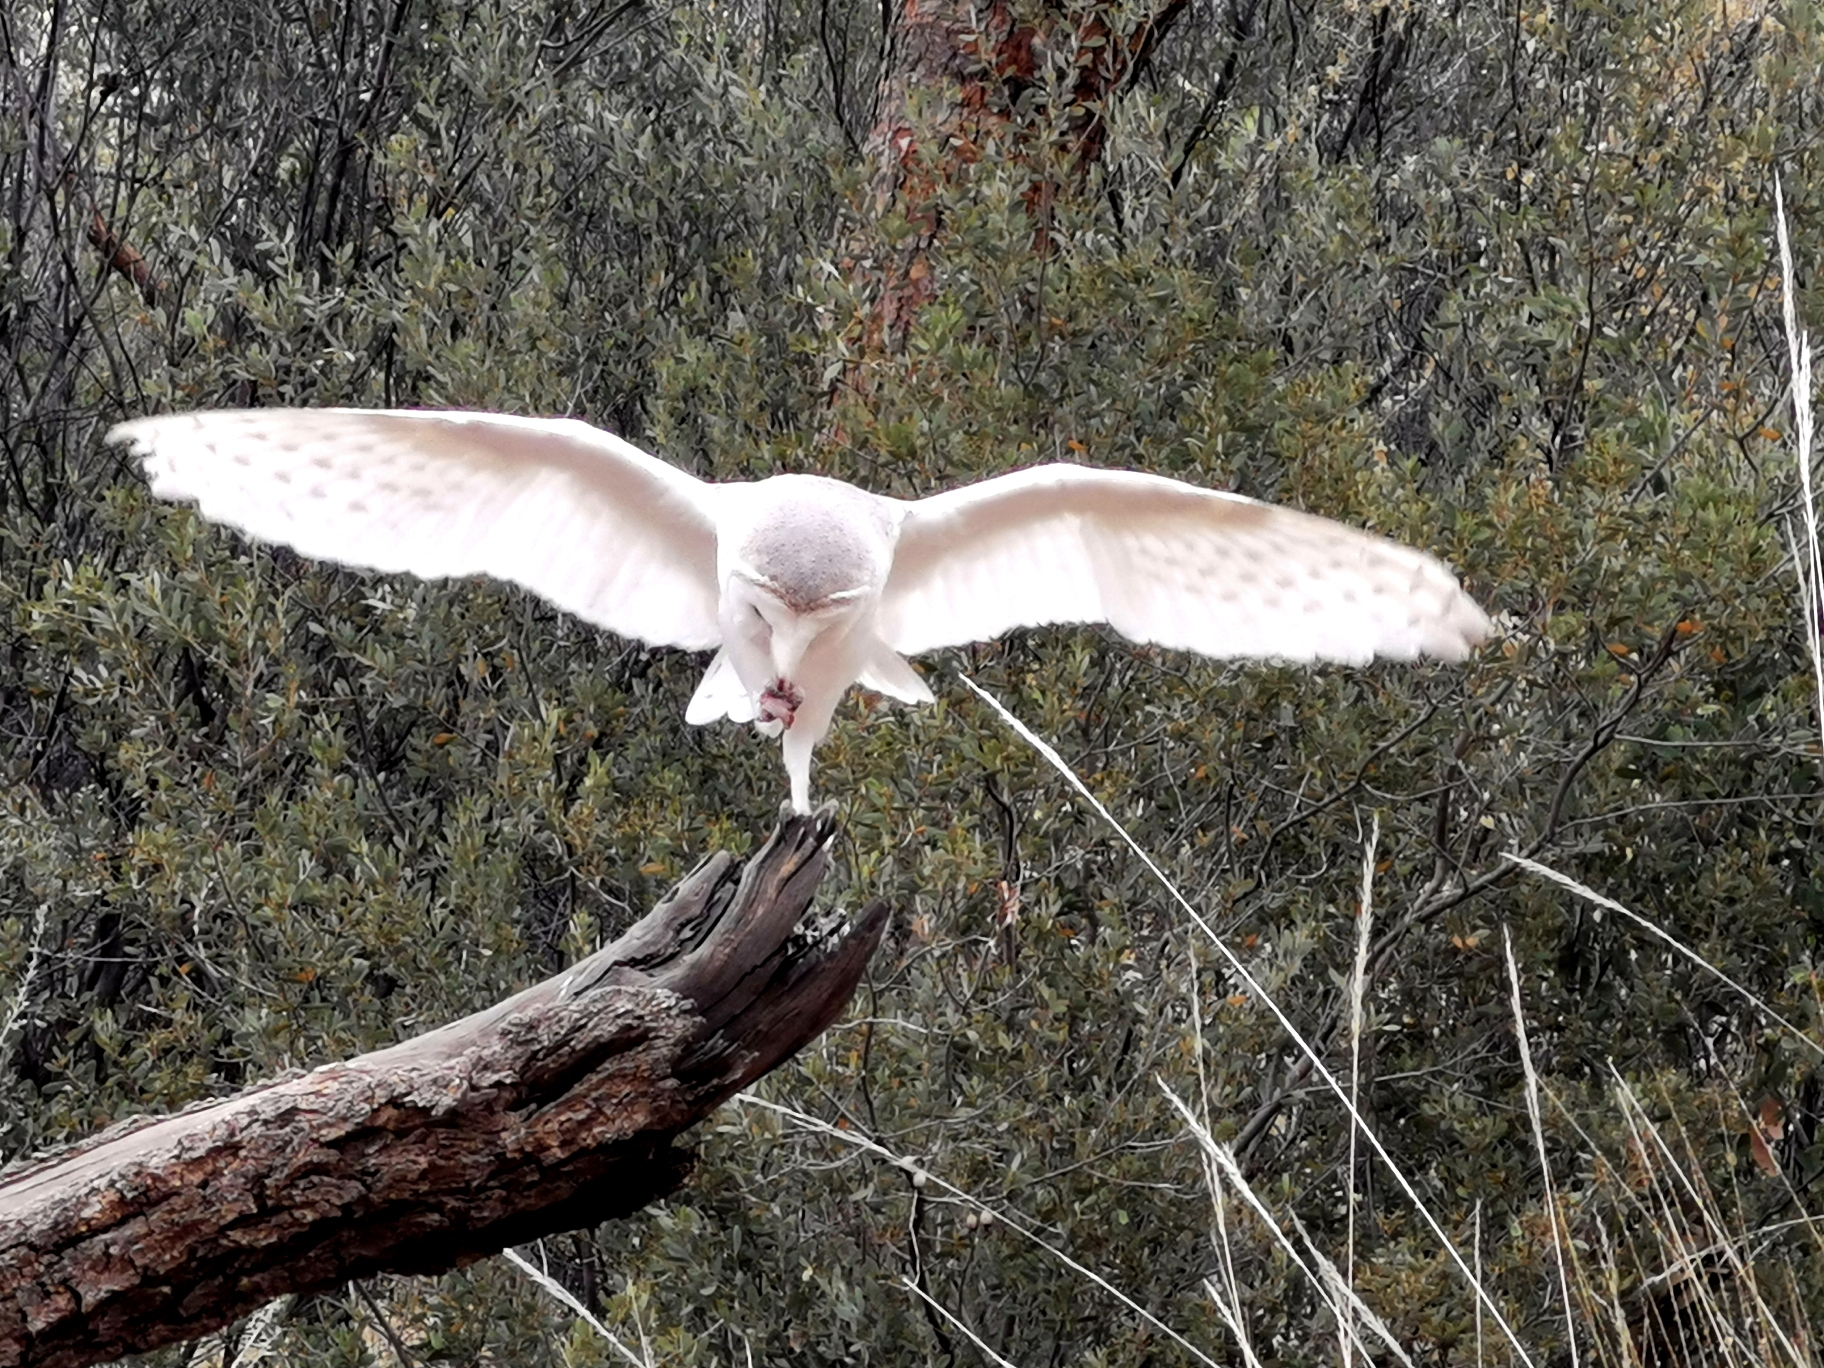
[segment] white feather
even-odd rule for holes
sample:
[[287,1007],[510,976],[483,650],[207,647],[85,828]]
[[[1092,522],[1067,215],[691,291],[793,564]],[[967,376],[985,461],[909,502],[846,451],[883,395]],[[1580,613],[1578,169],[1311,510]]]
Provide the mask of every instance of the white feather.
[[736,723],[751,722],[755,717],[754,700],[739,678],[725,651],[718,650],[687,706],[685,719],[688,725],[703,725],[725,717]]
[[1048,464],[903,505],[898,543],[879,611],[880,635],[904,654],[996,637],[1013,627],[1105,621],[1130,639],[1216,656],[1364,662],[1373,657],[1462,659],[1489,631],[1489,621],[1443,565],[1428,555],[1321,518],[1149,474]]
[[119,424],[108,435],[141,453],[153,492],[163,497],[194,500],[206,516],[311,556],[384,571],[406,571],[428,578],[484,573],[517,583],[591,622],[649,643],[699,649],[718,644],[714,501],[719,490],[581,421],[451,412],[268,409],[161,416]]
[[877,641],[870,659],[862,666],[858,680],[861,685],[908,704],[922,704],[934,702],[934,695],[921,676],[885,642]]

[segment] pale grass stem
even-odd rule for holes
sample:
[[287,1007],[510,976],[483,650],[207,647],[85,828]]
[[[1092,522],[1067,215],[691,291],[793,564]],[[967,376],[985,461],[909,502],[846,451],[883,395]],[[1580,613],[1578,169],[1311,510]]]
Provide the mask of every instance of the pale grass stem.
[[1533,1064],[1526,1028],[1520,978],[1508,928],[1504,924],[1503,935],[1506,964],[1510,981],[1511,1001],[1520,1058],[1524,1076],[1526,1105],[1540,1162],[1547,1217],[1551,1227],[1553,1249],[1562,1301],[1568,1346],[1572,1368],[1579,1368],[1580,1360],[1577,1330],[1564,1249],[1564,1230],[1561,1224],[1551,1166],[1544,1130],[1538,1077]]
[[[1207,1277],[1204,1284],[1219,1315],[1235,1337],[1248,1368],[1260,1368],[1247,1329],[1229,1236],[1224,1185],[1212,1161],[1200,1150],[1199,1159],[1211,1196],[1214,1221],[1212,1240],[1223,1282]],[[1206,1131],[1209,1125],[1210,1099],[1205,1057],[1204,1028],[1196,943],[1187,946],[1189,1002],[1194,1058],[1197,1072],[1199,1105]]]
[[[1477,1197],[1473,1215],[1473,1240],[1474,1270],[1477,1281],[1481,1281],[1482,1267],[1482,1199]],[[1475,1335],[1476,1368],[1484,1368],[1484,1336],[1483,1309],[1479,1301],[1475,1307],[1474,1327]]]
[[[1693,1183],[1647,1118],[1618,1072],[1613,1078],[1634,1138],[1636,1152],[1645,1163],[1657,1151],[1663,1162],[1652,1167],[1654,1190],[1660,1201],[1658,1213],[1642,1209],[1656,1235],[1666,1268],[1662,1276],[1699,1269],[1698,1246],[1712,1246],[1710,1237],[1694,1240],[1687,1232],[1679,1201],[1661,1191],[1662,1174],[1671,1173],[1685,1196],[1686,1204],[1703,1212],[1707,1229],[1720,1230],[1726,1228],[1709,1187]],[[1509,853],[1505,859],[1638,926],[1685,959],[1730,988],[1762,1016],[1816,1054],[1824,1057],[1824,1047],[1729,975],[1649,919],[1560,872],[1525,857]],[[1796,1368],[1809,1365],[1755,1286],[1753,1269],[1737,1254],[1734,1242],[1726,1241],[1712,1251],[1726,1255],[1737,1291],[1767,1340],[1777,1343],[1782,1354]],[[1692,1273],[1690,1283],[1712,1337],[1720,1348],[1733,1354],[1740,1342],[1730,1316],[1717,1309],[1708,1281],[1699,1273]],[[1768,1356],[1751,1354],[1734,1359],[1746,1368],[1764,1368]],[[1624,1343],[1629,1332],[1618,1308],[1613,1308],[1618,1338]],[[1536,1105],[1531,1097],[1532,1075],[1529,1065],[1529,1106]],[[1593,1291],[1585,1294],[1595,1301],[1608,1302]]]
[[1034,1244],[1097,1287],[1174,1342],[1207,1368],[1220,1368],[1216,1361],[1118,1287],[1039,1235],[1020,1218],[991,1205],[906,1156],[899,1155],[869,1137],[846,1130],[791,1107],[743,1091],[732,1100],[776,1114],[804,1130],[810,1131],[879,1157],[937,1187]]
[[900,1281],[905,1288],[924,1301],[927,1305],[967,1338],[987,1360],[1003,1368],[1017,1368],[1013,1363],[993,1350],[978,1336],[974,1330],[934,1299],[909,1278],[902,1276]]
[[[1359,1296],[1330,1258],[1320,1250],[1295,1212],[1288,1209],[1287,1216],[1300,1237],[1318,1270],[1336,1292],[1336,1300],[1371,1329],[1388,1347],[1405,1368],[1415,1368],[1412,1361],[1386,1324]],[[1352,1327],[1352,1335],[1363,1350],[1362,1356],[1365,1363],[1371,1361],[1364,1345]]]
[[1241,1350],[1246,1368],[1263,1368],[1252,1348],[1251,1341],[1242,1323],[1240,1306],[1238,1300],[1232,1309],[1225,1301],[1225,1290],[1211,1277],[1204,1280],[1205,1288],[1217,1313],[1234,1336]]
[[[1649,1284],[1678,1279],[1687,1296],[1696,1300],[1725,1363],[1750,1368],[1768,1368],[1770,1356],[1765,1350],[1743,1342],[1741,1328],[1757,1331],[1763,1343],[1776,1350],[1792,1368],[1814,1368],[1815,1360],[1792,1339],[1761,1291],[1754,1267],[1742,1256],[1750,1243],[1746,1234],[1733,1234],[1709,1184],[1694,1181],[1652,1121],[1630,1085],[1611,1062],[1611,1080],[1641,1162],[1649,1168],[1661,1211],[1655,1219],[1655,1235],[1668,1264]],[[1728,1269],[1730,1281],[1713,1285],[1703,1266],[1711,1256],[1719,1256]],[[1740,1307],[1722,1307],[1717,1301],[1717,1290],[1733,1286]],[[1701,1222],[1694,1233],[1677,1197],[1682,1193],[1684,1207],[1697,1213]]]
[[1613,911],[1639,925],[1676,952],[1732,989],[1758,1011],[1812,1051],[1824,1058],[1824,1047],[1733,978],[1647,918],[1560,872],[1526,857],[1510,852],[1503,855],[1507,861],[1558,884],[1597,906]]
[[[1371,828],[1364,852],[1360,904],[1357,920],[1356,953],[1350,981],[1350,1099],[1352,1108],[1359,1110],[1360,1069],[1360,1050],[1365,1018],[1365,993],[1373,916],[1373,885],[1380,828],[1378,812],[1373,814]],[[1350,1129],[1345,1189],[1347,1208],[1346,1222],[1345,1277],[1350,1287],[1354,1285],[1356,1215],[1357,1131],[1353,1124]],[[1343,1349],[1343,1368],[1350,1368],[1348,1337],[1345,1333]]]
[[1200,1146],[1221,1175],[1250,1208],[1290,1260],[1302,1271],[1328,1305],[1346,1339],[1349,1353],[1358,1352],[1366,1363],[1373,1360],[1355,1327],[1358,1320],[1375,1332],[1405,1368],[1413,1368],[1411,1359],[1377,1314],[1365,1305],[1328,1258],[1319,1252],[1300,1223],[1293,1219],[1311,1262],[1300,1252],[1244,1176],[1229,1147],[1219,1144],[1163,1079],[1154,1079],[1169,1103],[1180,1113]]
[[[1592,1336],[1609,1335],[1606,1347],[1599,1342],[1592,1357],[1627,1364],[1666,1359],[1668,1332],[1676,1336],[1675,1361],[1726,1368],[1769,1368],[1790,1362],[1791,1368],[1817,1368],[1802,1306],[1794,1305],[1798,1334],[1788,1334],[1760,1290],[1755,1266],[1734,1252],[1796,1227],[1817,1239],[1816,1221],[1810,1215],[1731,1235],[1721,1208],[1695,1157],[1680,1162],[1631,1089],[1611,1065],[1612,1087],[1629,1139],[1626,1156],[1608,1158],[1609,1187],[1634,1222],[1592,1221],[1588,1269],[1573,1243],[1570,1250]],[[1578,1124],[1573,1114],[1553,1098],[1561,1117],[1580,1137],[1591,1155],[1603,1154],[1602,1145]],[[1640,1279],[1628,1299],[1636,1310],[1632,1318],[1621,1294],[1630,1274],[1622,1265],[1625,1251]],[[1638,1224],[1653,1241],[1645,1258],[1625,1237],[1632,1224]],[[1744,1354],[1740,1326],[1757,1335],[1764,1347]],[[1787,1262],[1788,1296],[1800,1285]],[[1734,1292],[1735,1304],[1723,1310],[1716,1299]],[[1718,1260],[1730,1263],[1727,1279],[1716,1277]],[[1688,1155],[1694,1155],[1689,1139],[1679,1136]],[[1698,1325],[1688,1307],[1702,1314]]]
[[1812,460],[1814,430],[1811,343],[1797,317],[1795,273],[1780,178],[1775,174],[1775,221],[1781,265],[1783,320],[1788,345],[1794,425],[1794,444],[1801,496],[1801,520],[1804,531],[1803,545],[1794,545],[1795,568],[1799,576],[1802,605],[1806,615],[1805,634],[1814,673],[1816,721],[1824,742],[1824,644],[1820,640],[1820,612],[1824,607],[1824,557],[1820,551],[1817,504],[1813,489]]
[[[1246,1363],[1252,1368],[1260,1368],[1247,1327],[1230,1237],[1225,1188],[1219,1170],[1206,1147],[1200,1146],[1198,1156],[1211,1197],[1215,1226],[1213,1241],[1222,1281],[1206,1277],[1205,1286],[1217,1311],[1236,1339]],[[1208,1129],[1208,1100],[1206,1094],[1202,1099],[1206,1133]]]
[[513,1248],[502,1249],[502,1257],[521,1270],[532,1282],[588,1325],[628,1362],[640,1368],[653,1368],[651,1352],[642,1326],[640,1335],[646,1352],[644,1358],[624,1344],[567,1289],[547,1272],[539,1268]]
[[1279,1005],[1138,842],[1093,794],[1061,756],[987,691],[959,671],[958,678],[990,707],[1070,784],[1130,848],[1174,902],[1209,939],[1237,977],[1270,1012],[1312,1066],[1313,1072],[1339,1101],[1436,1240],[1500,1330],[1521,1363],[1534,1368],[1533,1359],[1470,1266],[1373,1130],[1368,1126],[1340,1082]]

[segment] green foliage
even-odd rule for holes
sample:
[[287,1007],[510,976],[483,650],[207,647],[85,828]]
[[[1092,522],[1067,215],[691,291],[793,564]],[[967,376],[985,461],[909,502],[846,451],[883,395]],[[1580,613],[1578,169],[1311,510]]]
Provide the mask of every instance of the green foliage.
[[[1280,1028],[1075,794],[951,677],[965,670],[1054,742],[1339,1070],[1365,829],[1379,814],[1378,955],[1367,998],[1362,1108],[1443,1223],[1481,1262],[1536,1359],[1564,1343],[1500,944],[1513,929],[1557,1182],[1590,1287],[1619,1302],[1654,1273],[1634,1121],[1613,1085],[1630,1079],[1747,1230],[1810,1207],[1824,1159],[1818,1062],[1685,960],[1549,885],[1503,876],[1502,851],[1527,850],[1642,913],[1824,1041],[1817,718],[1784,534],[1792,497],[1770,216],[1772,170],[1785,173],[1801,262],[1817,263],[1818,35],[1801,16],[1742,18],[1725,6],[1195,8],[1111,110],[1107,163],[1055,206],[1042,252],[1025,201],[1033,165],[990,149],[943,192],[934,297],[897,356],[855,351],[855,245],[874,235],[864,136],[878,18],[869,6],[559,10],[131,1],[27,5],[0,75],[30,117],[0,124],[0,345],[0,612],[8,637],[0,694],[0,1153],[10,1156],[409,1035],[491,1001],[610,938],[708,850],[747,847],[784,792],[775,745],[734,729],[682,726],[702,659],[630,647],[494,583],[422,584],[312,565],[153,502],[99,434],[137,411],[231,404],[452,405],[589,416],[707,476],[817,469],[906,495],[1044,458],[1137,466],[1304,506],[1439,552],[1501,620],[1502,639],[1469,665],[1306,670],[1162,656],[1094,631],[1033,633],[925,661],[940,703],[914,714],[858,696],[819,755],[818,788],[845,804],[839,897],[892,899],[897,921],[851,1016],[760,1089],[1013,1214],[1221,1361],[1237,1354],[1202,1285],[1219,1269],[1203,1167],[1159,1080],[1236,1141],[1264,1198],[1340,1261],[1351,1190],[1362,1293],[1413,1353],[1472,1354],[1475,1308],[1429,1230],[1366,1160],[1351,1175],[1342,1107],[1301,1077]],[[665,1363],[966,1361],[972,1351],[899,1282],[908,1275],[1015,1363],[1186,1362],[1183,1351],[1032,1242],[903,1167],[741,1103],[706,1125],[694,1184],[642,1217],[549,1243],[554,1268],[616,1334]],[[425,1362],[612,1363],[618,1353],[499,1263],[294,1314],[276,1341],[287,1363],[356,1363],[375,1355],[374,1305]],[[1290,1363],[1337,1353],[1311,1288],[1262,1230],[1230,1208],[1232,1259],[1256,1353]],[[1815,1321],[1819,1247],[1792,1234],[1754,1247]],[[1752,1167],[1746,1115],[1770,1094],[1785,1104],[1789,1187]],[[148,260],[155,291],[104,270],[87,238],[92,213]]]

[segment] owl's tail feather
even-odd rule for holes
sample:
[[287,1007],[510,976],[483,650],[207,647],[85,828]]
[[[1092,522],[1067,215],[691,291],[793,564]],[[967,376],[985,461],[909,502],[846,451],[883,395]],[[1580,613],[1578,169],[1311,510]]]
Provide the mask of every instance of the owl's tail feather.
[[724,717],[738,723],[753,721],[756,715],[755,703],[740,680],[725,651],[718,650],[687,707],[686,722],[692,725],[702,725]]
[[884,642],[876,642],[860,672],[858,682],[863,686],[908,704],[926,704],[934,701],[934,696],[926,683],[907,661]]

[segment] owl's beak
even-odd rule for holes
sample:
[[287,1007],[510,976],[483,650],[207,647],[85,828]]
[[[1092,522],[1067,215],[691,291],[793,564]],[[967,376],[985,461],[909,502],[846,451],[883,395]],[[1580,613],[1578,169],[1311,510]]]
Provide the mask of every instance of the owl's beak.
[[797,678],[806,653],[826,624],[808,616],[797,616],[785,623],[775,625],[771,634],[770,651],[777,682],[781,684],[788,684]]

